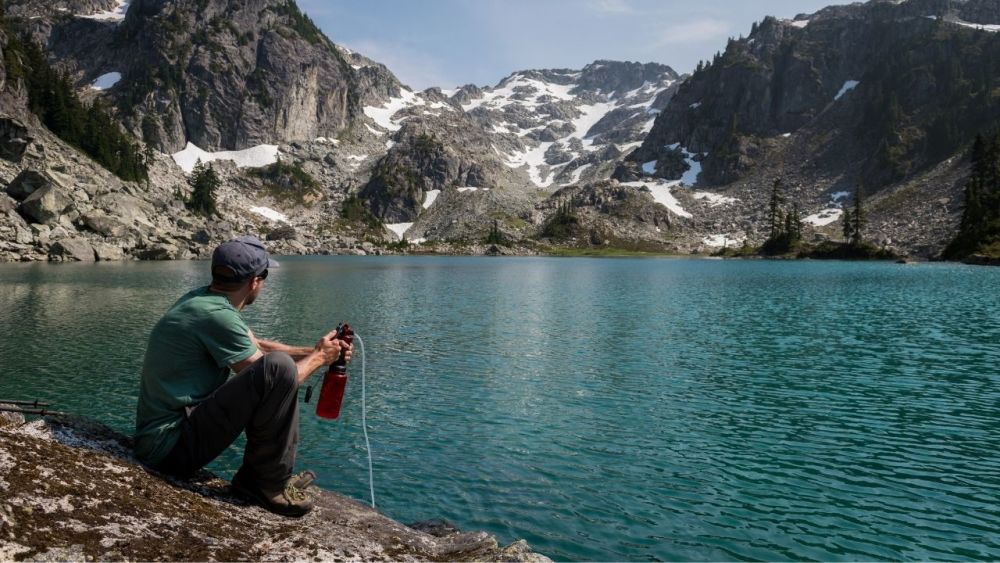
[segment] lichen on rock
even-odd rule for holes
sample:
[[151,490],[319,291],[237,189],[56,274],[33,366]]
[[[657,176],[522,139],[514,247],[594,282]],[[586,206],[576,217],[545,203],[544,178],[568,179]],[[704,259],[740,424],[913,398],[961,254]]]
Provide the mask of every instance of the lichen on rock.
[[371,508],[342,496],[314,488],[309,490],[317,508],[299,520],[284,519],[232,496],[227,483],[204,471],[190,481],[177,481],[146,468],[132,457],[130,439],[94,422],[74,417],[51,417],[26,423],[20,415],[0,417],[0,560],[425,560],[548,561],[534,552],[521,540],[501,549],[494,537],[482,532],[462,533],[449,527],[440,537],[397,523]]

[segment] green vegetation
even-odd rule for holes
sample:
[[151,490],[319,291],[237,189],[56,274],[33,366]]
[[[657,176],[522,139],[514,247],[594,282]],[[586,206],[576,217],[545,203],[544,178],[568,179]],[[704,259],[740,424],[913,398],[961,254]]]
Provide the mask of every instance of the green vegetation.
[[211,165],[202,164],[199,160],[194,169],[193,173],[188,182],[192,189],[192,193],[186,204],[188,208],[193,213],[207,217],[218,215],[215,198],[215,191],[221,185],[221,181]]
[[341,212],[343,219],[349,223],[358,224],[362,225],[370,229],[382,229],[382,222],[366,207],[361,199],[356,195],[351,195],[346,199],[342,205]]
[[319,183],[297,163],[287,163],[280,161],[262,168],[251,170],[248,175],[264,180],[264,193],[279,202],[301,205],[310,205],[322,195]]
[[303,14],[293,0],[288,0],[286,3],[271,7],[277,14],[287,17],[290,22],[289,27],[308,42],[312,44],[320,44],[325,42],[325,37],[309,16]]
[[21,81],[28,93],[30,111],[37,115],[44,125],[62,140],[81,150],[101,165],[125,181],[148,181],[148,165],[142,146],[120,128],[102,102],[98,100],[88,107],[78,97],[69,76],[51,67],[42,48],[26,36],[20,37],[13,31],[0,6],[0,28],[7,36],[8,42],[3,51],[4,63],[8,73],[8,88]]
[[977,135],[971,151],[972,172],[965,186],[965,203],[958,235],[944,251],[943,257],[949,259],[963,259],[975,254],[981,254],[993,258],[1000,258],[1000,131],[988,137]]
[[498,220],[494,219],[491,229],[484,241],[485,244],[489,244],[506,246],[508,243],[506,238],[500,230]]
[[786,254],[793,251],[801,244],[802,236],[802,224],[797,203],[789,210],[785,210],[787,201],[784,194],[782,179],[778,178],[773,184],[769,207],[769,236],[759,250],[760,254],[769,256]]
[[556,213],[547,220],[542,231],[542,236],[547,238],[560,239],[564,239],[571,236],[575,233],[579,226],[580,221],[576,213],[576,206],[572,198],[562,200],[558,203]]

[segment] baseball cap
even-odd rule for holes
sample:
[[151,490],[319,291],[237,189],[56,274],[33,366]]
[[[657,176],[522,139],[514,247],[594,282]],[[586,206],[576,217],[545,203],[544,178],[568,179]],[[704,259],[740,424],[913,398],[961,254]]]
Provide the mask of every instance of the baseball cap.
[[263,243],[256,237],[249,235],[245,235],[221,244],[214,250],[212,258],[212,269],[222,266],[231,269],[235,275],[228,281],[244,281],[262,274],[265,270],[279,266],[278,262],[269,258]]

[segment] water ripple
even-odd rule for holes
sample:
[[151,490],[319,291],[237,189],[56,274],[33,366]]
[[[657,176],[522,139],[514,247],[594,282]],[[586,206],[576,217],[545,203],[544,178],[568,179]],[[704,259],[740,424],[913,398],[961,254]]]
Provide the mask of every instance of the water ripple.
[[[272,274],[261,300],[246,312],[258,335],[306,344],[344,318],[364,335],[368,351],[368,412],[380,509],[404,522],[442,516],[468,529],[485,529],[507,540],[523,537],[544,553],[565,560],[987,560],[1000,558],[1000,348],[1000,270],[947,265],[735,262],[675,260],[601,260],[422,258],[292,258]],[[66,410],[91,414],[127,432],[132,427],[138,370],[148,331],[164,309],[186,289],[204,281],[205,263],[97,265],[11,265],[0,268],[0,357],[4,366],[0,394],[51,400]],[[367,463],[360,428],[360,393],[355,364],[342,418],[333,423],[303,415],[299,464],[318,471],[321,484],[362,499],[367,497]],[[212,467],[225,473],[240,463],[238,444]]]

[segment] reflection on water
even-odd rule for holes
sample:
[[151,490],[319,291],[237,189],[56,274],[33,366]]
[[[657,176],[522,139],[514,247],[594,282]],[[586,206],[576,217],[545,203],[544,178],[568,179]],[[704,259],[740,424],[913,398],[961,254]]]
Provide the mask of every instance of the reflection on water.
[[[368,349],[368,410],[380,510],[404,522],[442,516],[466,529],[485,529],[508,541],[520,537],[556,559],[717,560],[1000,559],[1000,380],[1000,270],[941,265],[628,260],[316,257],[284,259],[246,315],[257,335],[306,345],[343,319],[360,331]],[[149,329],[176,297],[206,280],[206,262],[5,266],[0,269],[0,395],[48,399],[64,410],[87,413],[127,432],[133,423],[137,374]],[[299,465],[317,470],[322,485],[361,499],[367,498],[367,464],[360,427],[360,362],[354,363],[342,418],[333,423],[303,415]],[[236,469],[240,451],[233,447],[212,467],[223,473]]]

